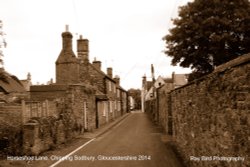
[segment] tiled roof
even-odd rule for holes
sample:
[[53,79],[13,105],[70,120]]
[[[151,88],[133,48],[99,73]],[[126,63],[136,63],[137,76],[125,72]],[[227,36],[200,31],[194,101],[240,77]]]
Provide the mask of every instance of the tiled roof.
[[[100,73],[102,75],[104,76],[102,77],[105,77],[112,81],[113,82],[117,83],[116,82],[113,78],[110,77],[102,71],[96,68],[93,64],[89,63],[90,66],[94,68],[93,69]],[[119,85],[118,88],[123,91],[127,91]]]
[[90,63],[89,64],[92,68],[93,66],[93,70],[94,69],[105,77],[113,81],[113,82],[117,82],[112,78],[111,78],[106,74],[102,71],[98,69],[93,65]]

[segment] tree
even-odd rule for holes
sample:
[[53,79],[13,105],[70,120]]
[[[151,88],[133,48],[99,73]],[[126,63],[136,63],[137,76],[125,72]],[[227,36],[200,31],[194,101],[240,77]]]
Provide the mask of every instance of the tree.
[[2,29],[3,25],[2,21],[0,19],[0,68],[4,67],[3,66],[3,55],[4,57],[3,52],[3,48],[6,47],[7,44],[4,37],[5,34]]
[[213,71],[215,67],[246,53],[250,53],[250,4],[249,0],[195,0],[182,7],[180,7],[179,13],[179,17],[173,20],[174,27],[170,30],[170,34],[165,36],[164,39],[167,45],[165,53],[172,58],[172,65],[176,65],[178,64],[183,67],[190,67],[193,71],[191,76],[195,78],[209,73]]
[[133,97],[133,98],[135,101],[135,109],[141,109],[141,91],[138,89],[134,89],[132,88],[128,90],[128,95]]

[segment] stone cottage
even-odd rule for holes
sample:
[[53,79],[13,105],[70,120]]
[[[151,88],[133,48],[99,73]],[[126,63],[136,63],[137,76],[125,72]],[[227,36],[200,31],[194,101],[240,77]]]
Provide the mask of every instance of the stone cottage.
[[[43,85],[31,86],[31,100],[55,100],[59,98],[64,98],[69,91],[69,89],[77,89],[80,87],[78,91],[82,96],[82,99],[74,102],[74,106],[83,106],[81,107],[75,107],[76,113],[82,113],[82,120],[80,121],[85,130],[90,130],[97,128],[121,115],[127,111],[127,93],[119,84],[119,80],[116,76],[114,79],[112,68],[108,68],[106,75],[101,69],[101,61],[94,60],[92,64],[89,61],[89,43],[88,39],[83,39],[81,35],[77,42],[77,54],[74,53],[72,47],[72,41],[73,35],[67,31],[62,33],[62,49],[55,63],[56,67],[56,83],[48,85]],[[72,99],[76,98],[76,92],[74,91]]]

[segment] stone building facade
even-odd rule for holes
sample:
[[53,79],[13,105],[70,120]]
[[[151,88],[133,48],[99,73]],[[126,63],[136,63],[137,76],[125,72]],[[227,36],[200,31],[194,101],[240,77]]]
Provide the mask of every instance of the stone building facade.
[[[127,99],[127,93],[120,85],[119,77],[113,77],[113,73],[112,68],[108,68],[106,75],[101,69],[101,61],[94,60],[92,64],[89,61],[89,43],[88,39],[83,39],[81,35],[77,42],[77,54],[74,53],[72,47],[72,41],[73,35],[67,31],[62,33],[62,49],[55,63],[56,71],[56,82],[49,85],[34,85],[30,87],[30,100],[42,102],[47,101],[54,103],[56,107],[54,114],[44,118],[33,118],[24,125],[24,149],[27,154],[37,154],[52,147],[54,144],[66,142],[76,135],[98,128],[107,123],[128,112]],[[36,129],[42,126],[44,131],[49,133],[41,135]],[[47,124],[53,123],[56,122],[52,129]],[[43,120],[47,118],[47,122]],[[42,125],[42,121],[46,124]]]
[[[31,97],[32,99],[40,101],[45,100],[45,96],[41,96],[46,94],[45,90],[52,90],[56,94],[50,99],[46,99],[47,103],[47,107],[50,111],[46,111],[46,116],[36,116],[29,119],[29,121],[24,124],[23,129],[24,129],[23,134],[23,146],[25,154],[37,155],[40,153],[49,149],[55,145],[67,142],[76,136],[84,133],[85,130],[90,131],[95,128],[95,113],[96,115],[94,101],[95,103],[95,92],[96,90],[92,87],[86,87],[86,85],[80,84],[72,84],[70,85],[65,85],[60,87],[56,87],[56,85],[49,86],[43,86],[43,91],[39,90],[39,86],[35,86],[31,88],[32,92]],[[44,110],[42,107],[40,110]],[[50,110],[52,108],[53,112]]]
[[[15,119],[19,118],[18,124],[16,129],[15,134],[20,134],[22,129],[23,137],[9,140],[5,140],[7,134],[3,133],[0,136],[0,141],[5,143],[2,149],[10,148],[9,150],[13,151],[18,154],[37,155],[53,147],[58,144],[67,142],[77,135],[82,134],[86,131],[91,131],[107,123],[128,112],[127,91],[120,86],[120,78],[117,76],[113,77],[113,72],[112,68],[108,68],[105,74],[101,69],[101,61],[96,60],[92,63],[89,62],[89,41],[80,37],[77,41],[77,54],[73,53],[72,44],[73,35],[67,31],[62,33],[62,49],[55,63],[56,78],[56,82],[45,85],[26,85],[28,89],[14,76],[6,75],[9,73],[4,73],[4,77],[0,82],[0,104],[1,112],[0,123],[5,123],[6,117]],[[19,100],[15,106],[6,103],[12,102],[16,102],[16,96]],[[16,150],[23,150],[17,153]]]
[[[67,31],[62,33],[62,49],[56,61],[56,83],[51,85],[39,86],[31,86],[31,99],[37,100],[41,100],[57,98],[64,96],[64,92],[67,91],[67,85],[81,84],[84,87],[90,87],[94,90],[93,96],[95,96],[94,101],[88,103],[89,106],[96,109],[96,113],[94,113],[95,121],[95,128],[97,128],[101,125],[106,123],[114,119],[118,116],[122,116],[121,111],[126,114],[127,110],[127,92],[119,85],[120,83],[117,78],[113,77],[113,72],[112,68],[108,68],[106,75],[101,69],[101,61],[94,60],[92,64],[89,61],[89,43],[88,39],[83,39],[81,35],[77,42],[77,54],[74,53],[72,47],[72,41],[73,35]],[[119,95],[120,92],[123,96],[122,99]]]

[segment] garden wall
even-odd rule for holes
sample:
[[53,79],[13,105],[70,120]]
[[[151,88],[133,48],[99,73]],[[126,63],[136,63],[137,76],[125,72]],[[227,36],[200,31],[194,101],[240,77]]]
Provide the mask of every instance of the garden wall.
[[[189,166],[196,167],[201,167],[219,166],[221,167],[250,166],[250,162],[249,158],[250,152],[250,54],[244,55],[221,66],[220,66],[211,74],[172,91],[167,95],[165,97],[166,102],[170,99],[168,103],[169,107],[165,109],[164,113],[171,113],[173,122],[173,137],[182,154],[182,155]],[[229,159],[230,157],[234,157],[234,159]]]

